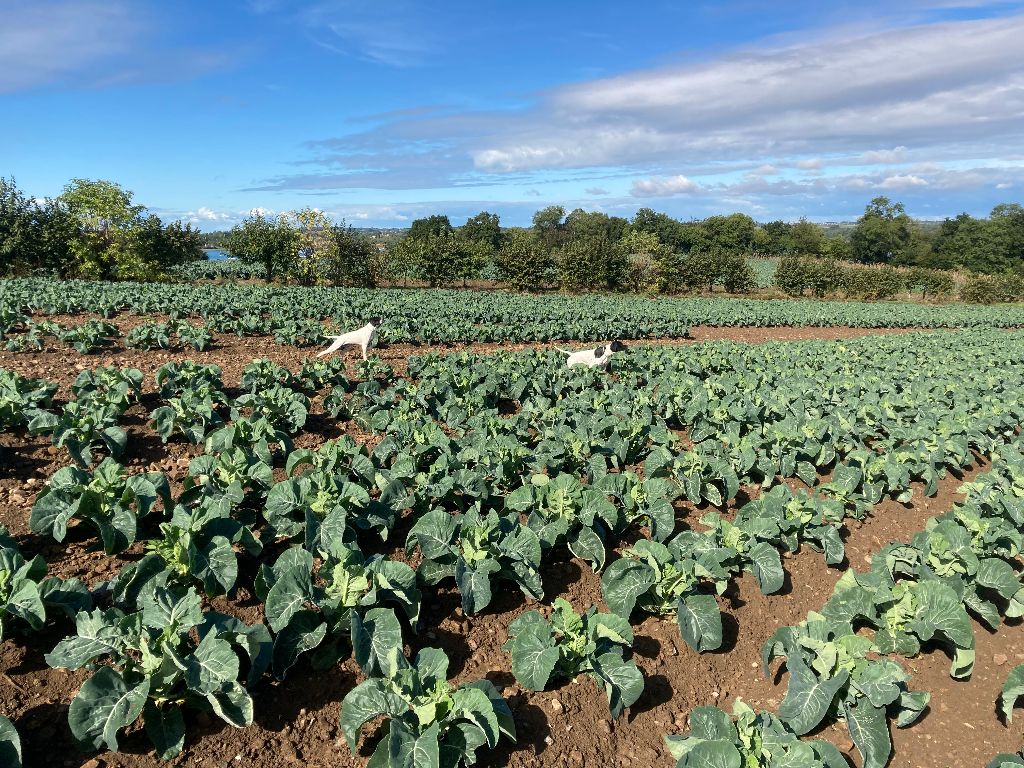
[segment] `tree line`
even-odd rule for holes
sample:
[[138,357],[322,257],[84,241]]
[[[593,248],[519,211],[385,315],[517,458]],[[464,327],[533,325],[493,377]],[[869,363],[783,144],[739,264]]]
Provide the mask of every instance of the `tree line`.
[[[415,282],[435,286],[463,285],[476,280],[496,281],[522,291],[543,289],[672,292],[720,288],[740,294],[756,286],[751,257],[785,258],[794,282],[783,290],[819,293],[838,261],[924,270],[957,270],[986,275],[1024,274],[1024,207],[1015,203],[997,205],[986,219],[963,214],[936,225],[911,218],[901,203],[875,197],[854,225],[836,232],[808,220],[759,223],[741,212],[685,222],[645,207],[630,218],[551,205],[536,212],[529,227],[504,227],[497,214],[484,211],[455,226],[445,214],[414,220],[404,236],[373,239],[318,210],[307,208],[272,216],[254,212],[227,233],[201,234],[177,221],[166,225],[133,201],[133,195],[112,182],[74,179],[57,199],[40,201],[26,197],[12,182],[0,179],[0,254],[7,273],[48,272],[62,276],[104,279],[155,279],[173,265],[202,257],[201,244],[213,241],[242,262],[261,266],[268,280],[358,286]],[[878,272],[861,279],[848,272],[844,285],[877,278]]]
[[102,280],[155,280],[165,275],[173,266],[203,257],[201,232],[176,220],[167,224],[134,202],[132,193],[109,181],[80,179],[71,180],[58,197],[50,199],[31,198],[19,189],[13,179],[0,178],[0,274],[13,275],[40,274]]

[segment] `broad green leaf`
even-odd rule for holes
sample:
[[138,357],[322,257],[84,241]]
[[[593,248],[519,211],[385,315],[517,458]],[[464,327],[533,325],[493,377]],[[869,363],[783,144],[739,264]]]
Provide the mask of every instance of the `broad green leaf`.
[[453,516],[443,509],[435,509],[420,517],[410,531],[408,537],[407,551],[413,544],[418,544],[425,558],[434,560],[444,557],[452,552],[452,544],[456,535],[457,522]]
[[275,676],[279,679],[284,679],[288,671],[294,664],[300,655],[317,647],[323,642],[328,628],[326,623],[320,615],[311,611],[304,610],[292,615],[288,624],[275,636],[273,648],[273,666]]
[[736,727],[727,713],[717,707],[711,706],[699,706],[692,709],[689,715],[690,735],[697,739],[709,741],[716,740],[734,741],[737,737]]
[[848,700],[843,702],[843,709],[851,737],[863,759],[863,768],[885,768],[889,761],[892,748],[885,709],[876,707],[864,699],[860,699],[854,704]]
[[22,768],[21,755],[21,746],[20,737],[16,729],[10,720],[4,716],[0,716],[0,764],[8,768]]
[[110,667],[101,667],[83,685],[69,707],[68,722],[74,738],[84,750],[95,751],[105,744],[110,751],[118,752],[117,731],[135,722],[141,714],[148,695],[150,684],[148,678],[130,688],[126,685],[119,672]]
[[778,709],[779,717],[784,721],[799,735],[803,735],[814,729],[823,720],[839,691],[845,686],[849,679],[849,672],[842,670],[833,678],[819,677],[796,655],[787,656],[787,666],[790,672],[789,684],[785,697]]
[[625,661],[618,653],[610,652],[593,659],[593,673],[604,685],[608,699],[611,716],[616,719],[625,708],[635,703],[644,691],[644,677],[633,661]]
[[97,609],[90,613],[82,612],[76,618],[76,635],[70,636],[59,642],[52,652],[45,656],[48,665],[55,668],[78,669],[94,659],[112,652],[121,647],[122,639],[117,624],[123,614],[115,608],[105,612]]
[[682,636],[686,643],[697,652],[703,652],[719,649],[723,640],[723,630],[721,616],[717,602],[713,596],[701,594],[693,594],[685,597],[677,602],[677,622]]
[[169,703],[162,707],[158,707],[152,700],[147,700],[143,713],[146,734],[156,749],[157,755],[161,760],[168,760],[178,755],[184,747],[185,733],[185,727],[184,718],[180,707],[173,703]]
[[239,728],[247,727],[252,724],[254,712],[253,701],[244,687],[236,682],[232,681],[219,690],[207,693],[206,698],[214,712],[223,720],[233,726]]
[[381,715],[391,718],[398,718],[408,712],[409,708],[405,701],[391,690],[387,682],[380,678],[370,678],[359,685],[347,694],[342,703],[340,722],[340,726],[350,749],[354,754],[357,744],[358,734],[363,724]]
[[515,677],[522,685],[530,690],[541,691],[545,688],[560,656],[559,649],[555,646],[550,627],[546,623],[527,626],[515,636],[511,644],[512,670]]
[[189,689],[201,694],[207,694],[220,689],[226,683],[237,680],[239,672],[239,659],[230,643],[218,637],[212,632],[205,636],[193,652],[185,658],[185,679]]
[[197,551],[193,567],[194,575],[203,582],[204,588],[207,594],[228,593],[234,586],[238,572],[237,558],[229,540],[223,536],[216,535],[211,538],[208,547]]
[[740,752],[732,743],[721,741],[708,741],[696,744],[686,755],[683,765],[687,768],[742,768],[742,758]]
[[603,596],[610,610],[619,615],[628,619],[634,608],[637,598],[648,591],[656,582],[656,574],[653,568],[646,563],[628,558],[620,558],[609,565],[602,577],[602,588]]
[[1024,695],[1024,665],[1018,665],[1010,672],[1006,681],[1001,691],[999,703],[999,711],[1008,723],[1012,722],[1012,711],[1018,699]]
[[405,658],[402,654],[403,643],[401,626],[393,610],[389,608],[375,608],[366,612],[363,617],[354,612],[352,618],[352,640],[355,659],[366,675],[379,674],[389,678],[394,675],[401,663]]
[[779,553],[775,547],[766,542],[757,542],[751,546],[747,554],[750,557],[755,577],[763,594],[773,594],[783,587],[785,574],[783,570]]
[[404,768],[440,768],[441,763],[439,742],[440,724],[435,722],[418,736],[402,720],[392,720],[388,737],[388,745],[389,765]]
[[455,577],[461,596],[463,610],[468,614],[473,615],[486,608],[492,599],[490,577],[500,571],[501,567],[499,563],[492,559],[483,560],[477,563],[475,568],[466,565],[465,561],[460,558],[456,564]]
[[306,603],[312,602],[312,586],[310,572],[297,566],[278,574],[275,582],[267,594],[265,602],[265,611],[267,622],[273,631],[280,632],[297,612],[304,610]]

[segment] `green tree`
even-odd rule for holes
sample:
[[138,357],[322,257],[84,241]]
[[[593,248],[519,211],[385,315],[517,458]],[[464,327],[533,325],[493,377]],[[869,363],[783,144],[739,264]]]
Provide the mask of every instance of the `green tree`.
[[225,241],[225,247],[228,253],[246,264],[257,264],[263,266],[267,281],[271,281],[280,274],[287,273],[293,269],[298,249],[298,235],[284,218],[276,219],[254,212],[239,224],[231,229]]
[[452,284],[461,276],[464,256],[464,250],[453,230],[446,231],[441,230],[435,233],[431,232],[422,237],[414,238],[410,236],[406,239],[412,242],[415,275],[418,279],[426,281],[430,287]]
[[795,248],[792,236],[793,225],[780,219],[761,225],[758,229],[760,236],[755,235],[757,250],[760,255],[777,257],[794,252]]
[[122,231],[114,277],[124,280],[156,280],[175,265],[200,259],[202,255],[202,234],[188,225],[184,226],[178,221],[165,227],[157,216],[149,215],[135,225]]
[[32,203],[17,186],[14,179],[0,178],[0,262],[6,274],[29,270],[35,260],[34,255],[36,234],[34,224],[34,213]]
[[555,254],[557,260],[559,284],[563,290],[586,289],[616,290],[622,286],[628,265],[627,254],[618,239],[613,240],[604,232],[592,232],[573,237],[561,248]]
[[438,236],[455,233],[447,215],[433,215],[428,217],[414,220],[411,225],[407,237],[416,240],[424,240],[430,236]]
[[317,209],[307,207],[282,214],[281,221],[294,232],[294,238],[296,257],[290,266],[289,274],[304,284],[313,284],[322,276],[327,274],[337,262],[338,243],[336,238],[334,221],[325,213]]
[[615,242],[620,240],[629,226],[628,220],[620,217],[616,217],[600,212],[590,212],[577,208],[566,216],[564,226],[567,239],[586,237],[602,237]]
[[72,246],[78,235],[79,228],[77,219],[57,200],[48,198],[45,202],[36,205],[34,213],[35,231],[26,256],[30,258],[32,269],[59,275],[63,277],[73,274],[75,264]]
[[502,243],[503,234],[498,215],[484,211],[466,220],[465,224],[458,230],[457,235],[463,250],[462,262],[459,271],[464,285],[466,280],[479,278],[484,269],[494,262]]
[[401,281],[403,286],[407,286],[410,279],[415,279],[420,249],[417,241],[411,240],[407,236],[388,245],[386,257],[383,262],[382,276],[393,282]]
[[468,219],[459,230],[459,234],[466,242],[482,242],[488,245],[493,254],[501,247],[502,239],[502,231],[499,215],[483,211]]
[[693,246],[685,224],[663,213],[657,212],[650,208],[645,207],[638,210],[633,219],[630,226],[634,231],[653,234],[658,238],[659,242],[676,251],[688,251]]
[[536,212],[532,218],[532,223],[534,232],[543,247],[550,251],[561,246],[565,241],[566,237],[565,224],[565,209],[560,206],[549,206]]
[[511,287],[518,290],[538,290],[549,284],[552,267],[551,254],[542,244],[533,230],[517,229],[506,230],[501,247],[495,259],[500,279]]
[[78,234],[70,246],[76,262],[73,270],[78,276],[96,279],[114,278],[119,260],[126,261],[126,272],[137,272],[137,255],[126,250],[125,237],[128,231],[141,224],[144,207],[133,202],[133,194],[114,182],[76,178],[66,185],[59,199],[78,223]]
[[333,285],[351,287],[372,287],[376,283],[373,267],[374,258],[377,248],[364,234],[342,222],[333,228],[334,247],[330,249],[320,264],[320,277]]
[[998,218],[976,219],[965,212],[952,219],[945,220],[935,241],[932,251],[925,260],[928,266],[940,266],[948,268],[960,268],[978,273],[993,274],[1002,272],[1012,267],[1013,261],[1010,257],[1009,239]]
[[750,255],[754,253],[755,234],[757,226],[753,219],[745,214],[736,213],[725,216],[713,216],[704,220],[703,226],[707,233],[707,249],[713,252]]
[[826,242],[825,234],[822,227],[809,221],[805,218],[801,218],[797,223],[791,226],[789,234],[793,249],[796,253],[806,255],[819,256],[825,254]]
[[822,254],[824,258],[839,261],[848,261],[852,259],[852,247],[850,241],[846,238],[840,235],[825,238]]
[[902,203],[890,201],[887,197],[876,197],[870,203],[854,228],[850,238],[852,257],[858,262],[872,264],[899,261],[910,247],[913,237],[913,224]]
[[1020,269],[1024,262],[1024,206],[1017,203],[998,204],[990,213],[990,220],[995,228],[1004,256],[1013,268]]
[[495,251],[489,241],[469,239],[461,231],[456,234],[456,239],[459,250],[455,276],[461,279],[464,287],[468,280],[474,280],[479,278],[482,272],[494,259]]
[[658,290],[658,264],[663,252],[671,250],[660,242],[656,234],[631,228],[621,237],[620,246],[625,254],[628,264],[623,281],[624,287],[635,292]]

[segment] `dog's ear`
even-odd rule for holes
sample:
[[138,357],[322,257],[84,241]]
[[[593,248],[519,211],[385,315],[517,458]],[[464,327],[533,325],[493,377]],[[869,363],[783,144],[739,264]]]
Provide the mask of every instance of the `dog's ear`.
[[603,357],[605,352],[605,346],[604,345],[597,347],[594,351],[595,357]]
[[619,352],[627,349],[625,344],[618,340],[614,340],[611,345],[611,352]]

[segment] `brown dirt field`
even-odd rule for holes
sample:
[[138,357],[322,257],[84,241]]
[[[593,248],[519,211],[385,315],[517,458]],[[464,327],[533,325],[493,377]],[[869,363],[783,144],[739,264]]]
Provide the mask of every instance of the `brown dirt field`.
[[[727,638],[722,652],[695,654],[682,640],[673,619],[649,618],[635,625],[634,657],[646,676],[645,694],[619,721],[609,721],[604,695],[586,678],[538,694],[521,689],[510,673],[510,658],[501,650],[510,621],[532,606],[517,592],[497,590],[494,602],[482,616],[463,617],[454,587],[446,585],[424,601],[424,628],[409,651],[429,645],[444,647],[451,660],[450,673],[458,683],[486,676],[502,689],[515,714],[520,740],[482,758],[481,765],[525,767],[671,766],[661,736],[685,731],[688,711],[701,704],[731,705],[739,697],[756,708],[776,709],[785,691],[785,679],[766,679],[761,672],[760,647],[778,626],[797,622],[823,605],[842,571],[825,566],[822,556],[808,549],[783,558],[788,580],[780,594],[763,597],[752,578],[744,576],[720,600]],[[302,660],[283,683],[267,679],[254,690],[256,723],[240,731],[207,716],[189,715],[185,751],[169,765],[211,767],[237,764],[265,768],[302,764],[311,768],[365,765],[373,738],[364,739],[358,757],[352,757],[339,735],[340,700],[362,677],[351,659],[328,672],[315,672]],[[1024,741],[1024,717],[1007,728],[996,719],[993,702],[1010,668],[1024,661],[1024,633],[1019,622],[992,633],[976,625],[977,663],[972,680],[959,683],[948,677],[948,659],[939,651],[903,663],[913,672],[912,688],[932,692],[930,712],[912,728],[893,732],[896,753],[891,765],[899,768],[981,766],[998,751],[1015,751]],[[83,755],[74,748],[66,722],[67,706],[86,674],[49,669],[42,658],[69,628],[63,623],[24,643],[12,637],[0,643],[0,712],[14,720],[23,738],[26,766],[159,766],[144,735],[137,727],[121,738],[122,752]],[[110,578],[121,564],[140,555],[141,545],[114,559],[93,550],[94,539],[72,529],[63,545],[27,533],[28,511],[45,480],[68,461],[48,448],[48,441],[6,432],[0,435],[0,521],[17,536],[26,554],[42,553],[58,576],[77,576],[92,584]],[[244,365],[263,355],[296,370],[309,352],[275,344],[272,339],[223,337],[206,353],[115,350],[85,357],[64,349],[33,354],[0,352],[0,367],[61,381],[63,396],[78,370],[102,364],[133,365],[146,373],[146,388],[152,391],[154,370],[168,360],[192,359],[221,365],[226,386],[236,386]],[[950,476],[941,481],[937,497],[924,499],[918,487],[911,505],[886,501],[864,522],[849,521],[845,538],[849,563],[857,568],[887,541],[910,538],[928,517],[951,507],[963,478]],[[178,491],[188,460],[200,450],[175,439],[165,447],[144,422],[156,399],[152,394],[128,411],[129,466],[166,470]],[[599,578],[582,561],[563,559],[544,568],[546,601],[562,595],[579,610],[602,603]],[[755,341],[783,338],[847,338],[873,332],[860,329],[693,329],[695,337]],[[321,415],[316,401],[300,444],[315,445],[350,428]],[[232,601],[218,597],[212,605],[254,623],[263,617],[259,602],[243,588]],[[844,728],[830,727],[817,736],[834,742],[859,765]],[[403,345],[381,350],[381,357],[399,369],[404,356],[427,349]],[[382,552],[397,556],[409,522],[404,521]],[[966,480],[983,470],[980,464],[964,476]],[[474,350],[494,349],[500,345],[473,345]],[[682,503],[681,519],[694,511]]]

